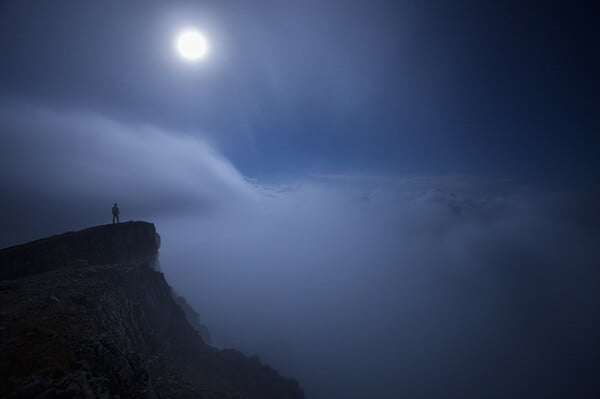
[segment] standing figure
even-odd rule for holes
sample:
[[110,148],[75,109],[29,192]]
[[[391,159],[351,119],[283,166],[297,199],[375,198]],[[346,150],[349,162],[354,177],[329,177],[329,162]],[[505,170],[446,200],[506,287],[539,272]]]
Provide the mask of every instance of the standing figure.
[[112,214],[113,218],[112,219],[112,223],[115,224],[115,219],[117,224],[118,222],[119,224],[119,217],[120,211],[117,205],[117,203],[115,203],[112,208]]

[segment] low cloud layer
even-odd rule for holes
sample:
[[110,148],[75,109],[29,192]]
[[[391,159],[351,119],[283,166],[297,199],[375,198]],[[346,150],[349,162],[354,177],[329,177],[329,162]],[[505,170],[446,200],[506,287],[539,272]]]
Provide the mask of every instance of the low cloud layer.
[[287,186],[267,187],[246,179],[208,144],[196,138],[150,126],[128,125],[94,114],[50,110],[13,104],[0,107],[0,161],[3,219],[0,239],[3,246],[67,230],[110,221],[111,203],[120,202],[123,219],[145,219],[155,222],[163,238],[161,265],[169,281],[194,305],[211,331],[216,344],[258,354],[285,374],[297,377],[311,398],[420,397],[583,397],[600,390],[595,378],[600,362],[599,284],[600,230],[599,198],[589,193],[512,191],[501,195],[486,191],[462,178],[365,179],[360,176],[320,175]]
[[[377,190],[306,184],[274,195],[242,211],[165,223],[160,229],[167,232],[163,258],[168,277],[191,299],[213,331],[216,342],[262,355],[285,371],[300,378],[314,398],[415,397],[558,397],[597,389],[592,372],[599,364],[596,338],[600,330],[597,314],[600,304],[597,242],[600,237],[598,214],[579,196],[560,194],[516,194],[503,198],[463,197],[435,189],[419,190],[403,186]],[[177,231],[188,231],[183,240],[171,241]]]
[[120,123],[97,114],[73,111],[56,111],[29,105],[11,103],[0,106],[0,167],[1,173],[0,188],[3,194],[0,203],[5,214],[0,239],[0,245],[8,245],[23,239],[32,239],[31,235],[53,233],[59,228],[78,228],[110,221],[108,208],[115,202],[119,203],[126,218],[151,218],[188,209],[207,211],[212,208],[222,206],[231,200],[246,200],[254,195],[243,178],[232,165],[214,150],[209,144],[190,136],[149,126]]

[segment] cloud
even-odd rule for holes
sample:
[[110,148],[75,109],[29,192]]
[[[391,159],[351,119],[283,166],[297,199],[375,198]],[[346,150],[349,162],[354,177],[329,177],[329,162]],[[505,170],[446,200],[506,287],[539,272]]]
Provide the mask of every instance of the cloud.
[[298,378],[312,398],[417,397],[574,397],[599,391],[595,377],[600,361],[598,308],[600,220],[597,194],[486,189],[493,185],[472,176],[442,176],[376,177],[360,174],[325,174],[271,188],[243,176],[205,140],[157,127],[128,124],[89,112],[51,110],[30,105],[10,103],[0,106],[0,203],[4,212],[0,238],[4,246],[62,231],[110,221],[110,204],[120,202],[123,217],[155,221],[163,239],[160,262],[169,281],[197,308],[217,344],[256,353],[287,374]]
[[473,192],[473,186],[459,184],[468,194],[415,184],[417,177],[377,185],[306,183],[271,189],[260,187],[262,199],[222,213],[164,221],[160,230],[178,240],[165,244],[162,261],[169,279],[191,300],[212,330],[217,343],[260,354],[288,374],[298,377],[313,398],[348,397],[470,397],[556,395],[572,380],[580,381],[574,392],[588,392],[596,386],[586,372],[599,364],[589,353],[599,353],[595,339],[600,330],[596,313],[600,300],[595,288],[600,282],[597,266],[600,225],[593,196],[572,193],[516,192],[501,196]]
[[176,213],[188,208],[208,209],[232,202],[250,200],[254,192],[234,167],[206,142],[198,138],[148,125],[125,124],[94,113],[74,111],[57,111],[29,105],[11,103],[0,106],[0,168],[1,172],[0,188],[3,194],[2,207],[7,218],[2,239],[4,244],[26,235],[24,231],[36,225],[45,225],[46,234],[59,226],[73,228],[109,221],[107,208],[114,202],[120,202],[125,218],[148,217],[159,214]]

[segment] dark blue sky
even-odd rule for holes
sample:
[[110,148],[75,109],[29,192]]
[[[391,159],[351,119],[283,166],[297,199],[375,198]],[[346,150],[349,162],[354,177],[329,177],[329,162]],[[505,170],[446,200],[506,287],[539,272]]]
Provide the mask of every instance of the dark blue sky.
[[[317,173],[360,173],[384,175],[459,173],[512,179],[527,184],[593,184],[599,171],[598,118],[598,36],[593,12],[568,2],[561,5],[508,2],[288,1],[126,2],[23,2],[3,2],[0,6],[0,89],[5,99],[18,99],[60,109],[89,110],[124,122],[150,124],[208,137],[246,175],[272,181]],[[180,27],[194,25],[205,32],[211,43],[211,56],[201,65],[187,65],[173,54],[172,38]]]

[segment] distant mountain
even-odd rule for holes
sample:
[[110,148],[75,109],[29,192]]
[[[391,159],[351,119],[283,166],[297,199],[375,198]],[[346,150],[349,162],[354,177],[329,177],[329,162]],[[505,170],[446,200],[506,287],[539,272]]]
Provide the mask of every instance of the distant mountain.
[[77,232],[67,233],[0,251],[0,398],[228,398],[269,399],[304,398],[303,392],[296,381],[281,377],[275,369],[235,350],[220,350],[207,345],[208,331],[186,300],[174,294],[161,272],[156,270],[160,240],[153,224],[142,222],[130,222],[113,225],[99,226]]

